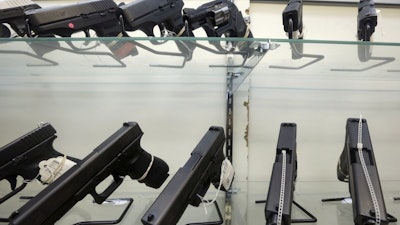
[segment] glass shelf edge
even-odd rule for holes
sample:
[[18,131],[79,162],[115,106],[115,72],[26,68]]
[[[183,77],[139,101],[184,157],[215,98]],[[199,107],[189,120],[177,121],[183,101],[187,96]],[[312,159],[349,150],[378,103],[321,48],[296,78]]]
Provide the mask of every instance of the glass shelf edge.
[[113,40],[126,41],[132,40],[137,41],[157,41],[161,43],[167,41],[207,41],[211,42],[230,41],[237,42],[235,41],[263,42],[298,43],[323,44],[330,44],[353,45],[370,45],[393,46],[400,46],[400,42],[369,42],[355,41],[333,40],[304,39],[290,39],[268,38],[243,38],[231,37],[227,38],[215,37],[68,37],[46,38],[48,37],[32,38],[23,37],[19,38],[0,38],[0,43],[15,42],[31,42],[54,41],[109,41]]

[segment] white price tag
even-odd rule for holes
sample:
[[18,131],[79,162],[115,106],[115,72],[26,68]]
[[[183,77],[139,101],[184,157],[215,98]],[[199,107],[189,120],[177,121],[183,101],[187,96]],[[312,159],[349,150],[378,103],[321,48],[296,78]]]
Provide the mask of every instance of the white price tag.
[[221,182],[226,191],[227,190],[230,188],[235,172],[233,167],[231,163],[227,157],[222,163],[221,168],[222,178]]
[[42,182],[46,184],[50,184],[51,183],[63,174],[69,169],[75,165],[76,165],[76,163],[72,161],[67,159],[66,156],[60,156],[56,158],[51,158],[47,160],[44,160],[39,163],[39,166],[40,170],[39,171],[41,183]]

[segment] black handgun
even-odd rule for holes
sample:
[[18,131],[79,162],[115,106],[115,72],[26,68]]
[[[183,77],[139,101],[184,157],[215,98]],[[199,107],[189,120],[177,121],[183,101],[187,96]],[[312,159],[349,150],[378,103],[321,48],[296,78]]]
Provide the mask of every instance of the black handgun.
[[[190,30],[194,30],[198,28],[202,27],[206,33],[208,37],[220,37],[224,35],[226,37],[252,38],[253,36],[250,30],[248,25],[245,21],[241,13],[234,3],[228,0],[215,0],[204,4],[200,6],[196,9],[191,8],[187,8],[183,9],[183,16],[185,21],[187,21]],[[239,49],[246,51],[247,49],[243,47]],[[221,49],[221,47],[215,44],[214,44],[217,48]],[[248,45],[245,46],[248,48]]]
[[[290,0],[282,13],[282,15],[284,30],[288,35],[289,39],[303,39],[303,4],[302,0]],[[292,55],[292,59],[297,59],[302,58],[303,50],[303,43],[291,43]]]
[[372,35],[375,31],[375,27],[377,26],[377,12],[376,12],[374,0],[361,0],[358,4],[357,28],[357,32],[358,40],[366,41],[370,41]]
[[216,188],[220,182],[221,164],[225,157],[223,153],[224,139],[225,141],[224,131],[222,127],[211,127],[192,152],[190,157],[184,166],[179,169],[171,180],[157,198],[141,219],[143,224],[148,225],[174,225],[178,222],[188,205],[199,206],[201,200],[199,196],[204,196],[212,182]]
[[378,172],[366,119],[348,118],[346,126],[346,135],[344,148],[340,156],[337,167],[337,176],[340,181],[349,182],[349,191],[352,199],[353,213],[354,221],[356,225],[375,224],[388,224],[388,218],[381,186]]
[[[182,14],[182,10],[184,3],[182,0],[136,0],[127,4],[120,4],[118,15],[123,18],[124,30],[127,31],[135,31],[140,30],[150,37],[154,36],[153,28],[157,25],[160,30],[160,34],[163,36],[194,36],[192,31],[185,26]],[[195,47],[194,43],[190,41],[180,42],[181,41],[176,41],[177,46],[181,53],[185,56],[186,60],[190,60]],[[153,44],[160,44],[156,41],[152,41]]]
[[[375,6],[374,0],[361,0],[358,4],[357,27],[357,36],[358,40],[363,41],[372,41],[372,36],[375,31],[375,27],[377,26],[377,14]],[[371,58],[372,52],[372,46],[365,44],[358,44],[358,57],[361,62],[366,62]]]
[[296,142],[296,129],[297,127],[295,123],[282,123],[280,129],[279,137],[276,150],[276,157],[273,166],[267,198],[265,208],[266,225],[274,225],[278,224],[287,225],[291,224],[291,215],[293,198],[293,194],[295,187],[295,182],[297,175],[297,165]]
[[[122,4],[119,6],[120,14],[123,18],[126,31],[132,31],[141,30],[148,36],[154,36],[153,30],[155,26],[159,27],[161,33],[165,36],[193,36],[192,30],[186,30],[186,29],[182,14],[182,10],[184,3],[182,0],[136,0],[127,4]],[[172,32],[172,34],[170,35],[164,32]]]
[[[50,123],[39,124],[39,127],[22,136],[10,143],[0,148],[0,180],[7,179],[11,186],[11,192],[0,199],[0,203],[4,202],[22,190],[27,184],[25,181],[29,181],[38,178],[39,170],[39,162],[64,155],[54,149],[52,145],[54,141],[57,138],[56,131]],[[18,176],[22,176],[24,180],[23,184],[17,188],[16,188]],[[80,160],[70,157],[67,158],[77,163]]]
[[0,37],[7,38],[11,37],[11,33],[9,29],[3,24],[9,24],[12,29],[20,36],[25,36],[27,32],[25,25],[25,16],[24,12],[31,9],[36,9],[41,8],[39,5],[29,0],[4,0],[0,2],[0,24],[1,22],[0,31]]
[[[56,6],[30,10],[25,12],[27,29],[30,36],[39,35],[57,35],[63,37],[71,37],[72,34],[82,31],[85,33],[86,37],[90,36],[89,30],[95,30],[97,37],[119,37],[126,36],[123,31],[123,27],[117,15],[118,5],[112,0],[90,0],[64,6]],[[129,55],[137,55],[137,50],[135,45],[129,42],[107,41],[105,44],[114,54],[119,60]]]
[[[122,183],[124,176],[128,175],[132,178],[153,188],[159,188],[164,182],[168,176],[169,167],[164,161],[151,155],[141,148],[140,143],[142,132],[138,124],[133,122],[125,122],[122,127],[96,148],[78,164],[70,169],[10,216],[11,225],[52,225],[75,205],[79,201],[88,194],[92,195],[96,203],[100,204],[110,196],[118,187]],[[97,193],[95,189],[98,184],[110,176],[114,177],[112,183],[101,193]]]
[[[298,38],[297,36],[303,34],[303,13],[302,0],[289,0],[289,1],[282,14],[283,23],[284,29],[284,31],[288,33],[290,39],[294,38]],[[293,33],[297,31],[298,33],[296,37]]]

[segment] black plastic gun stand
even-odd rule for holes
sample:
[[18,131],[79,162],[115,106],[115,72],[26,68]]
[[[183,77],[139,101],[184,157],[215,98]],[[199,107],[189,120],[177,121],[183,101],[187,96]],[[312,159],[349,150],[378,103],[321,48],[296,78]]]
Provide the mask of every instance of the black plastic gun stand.
[[[340,197],[336,198],[329,198],[320,200],[323,202],[326,202],[341,201],[345,199],[349,198],[351,197]],[[392,215],[388,213],[386,213],[388,218],[388,222],[397,222],[397,218]],[[394,200],[396,200],[395,198]],[[400,201],[400,198],[399,199]]]

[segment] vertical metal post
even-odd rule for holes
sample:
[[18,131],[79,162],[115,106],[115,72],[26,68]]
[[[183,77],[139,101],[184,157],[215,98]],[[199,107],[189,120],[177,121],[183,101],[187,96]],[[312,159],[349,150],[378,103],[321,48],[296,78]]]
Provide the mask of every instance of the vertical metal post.
[[[234,95],[233,82],[235,74],[232,70],[233,60],[233,54],[229,53],[227,56],[227,85],[226,94],[227,94],[226,98],[227,102],[226,101],[227,106],[226,117],[226,156],[233,164],[233,111],[234,103],[233,99]],[[231,223],[232,204],[231,203],[232,185],[226,193],[225,202],[225,218],[224,220],[226,225],[230,225]]]
[[234,74],[229,72],[227,74],[227,98],[226,96],[227,103],[226,101],[227,106],[226,117],[226,156],[232,163],[233,157],[233,92],[232,88],[233,78]]

